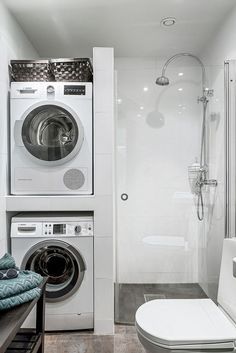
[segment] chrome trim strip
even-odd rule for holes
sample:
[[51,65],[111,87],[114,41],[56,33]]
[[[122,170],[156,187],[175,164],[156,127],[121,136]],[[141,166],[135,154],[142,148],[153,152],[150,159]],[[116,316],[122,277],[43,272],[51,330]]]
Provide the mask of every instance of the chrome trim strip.
[[230,136],[229,129],[230,123],[229,118],[230,120],[229,113],[229,63],[227,60],[224,65],[224,81],[225,89],[224,87],[225,107],[225,238],[229,238],[230,236],[230,156],[229,158],[230,152]]

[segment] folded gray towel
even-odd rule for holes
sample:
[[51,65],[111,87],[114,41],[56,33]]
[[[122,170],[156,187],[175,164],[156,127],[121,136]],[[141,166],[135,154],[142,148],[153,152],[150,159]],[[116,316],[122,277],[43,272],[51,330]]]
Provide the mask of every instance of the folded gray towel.
[[32,289],[27,291],[20,294],[16,295],[3,299],[0,300],[0,311],[9,309],[13,307],[17,306],[30,301],[40,296],[41,290],[40,288],[34,288]]
[[31,271],[20,271],[20,272],[17,278],[10,279],[6,281],[0,281],[0,299],[2,299],[14,296],[23,293],[32,289],[39,286],[43,279],[44,278],[40,275]]
[[7,253],[1,258],[0,259],[0,270],[10,269],[11,268],[15,268],[16,266],[14,258],[9,254]]
[[0,280],[4,280],[11,279],[18,277],[19,271],[17,268],[9,268],[11,269],[1,270],[0,271]]

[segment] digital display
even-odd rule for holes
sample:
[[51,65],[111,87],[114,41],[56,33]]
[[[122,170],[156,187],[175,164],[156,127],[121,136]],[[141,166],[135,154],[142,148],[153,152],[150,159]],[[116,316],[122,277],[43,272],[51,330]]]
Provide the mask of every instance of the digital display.
[[84,85],[65,85],[64,88],[64,95],[85,95],[86,93],[86,86]]
[[65,234],[66,228],[65,224],[54,224],[53,227],[53,234]]

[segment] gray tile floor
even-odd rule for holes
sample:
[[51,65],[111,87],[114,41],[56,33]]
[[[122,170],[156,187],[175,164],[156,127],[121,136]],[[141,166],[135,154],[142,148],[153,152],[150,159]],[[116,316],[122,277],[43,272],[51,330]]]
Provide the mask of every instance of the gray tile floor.
[[198,284],[124,284],[120,284],[118,289],[119,291],[119,303],[120,305],[119,320],[126,322],[131,325],[116,325],[114,335],[96,335],[88,331],[72,333],[50,334],[46,334],[45,347],[45,353],[146,353],[144,349],[141,345],[137,337],[135,329],[133,325],[135,312],[138,306],[145,302],[144,295],[147,294],[158,294],[160,297],[169,299],[174,298],[205,298],[206,296]]
[[145,295],[152,294],[158,295],[163,298],[170,299],[186,299],[203,298],[207,297],[199,285],[190,283],[184,284],[179,284],[119,284],[116,290],[118,302],[116,304],[116,322],[123,324],[134,324],[135,313],[139,306],[145,302]]

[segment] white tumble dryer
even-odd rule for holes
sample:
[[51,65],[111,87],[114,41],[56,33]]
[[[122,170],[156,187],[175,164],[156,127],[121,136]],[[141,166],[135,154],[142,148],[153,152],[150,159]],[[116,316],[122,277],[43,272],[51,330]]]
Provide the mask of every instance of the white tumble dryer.
[[71,194],[92,194],[93,190],[93,138],[92,83],[66,82],[12,82],[11,87],[11,120],[10,124],[11,134],[11,193],[24,195]]
[[[74,213],[68,214],[58,213],[54,214],[44,213],[22,213],[12,218],[11,229],[11,252],[16,261],[16,264],[23,270],[31,270],[48,277],[48,282],[46,288],[46,308],[45,325],[47,331],[93,329],[94,325],[93,314],[93,217],[89,214],[84,213],[79,215]],[[31,313],[23,327],[35,327],[35,314]]]

